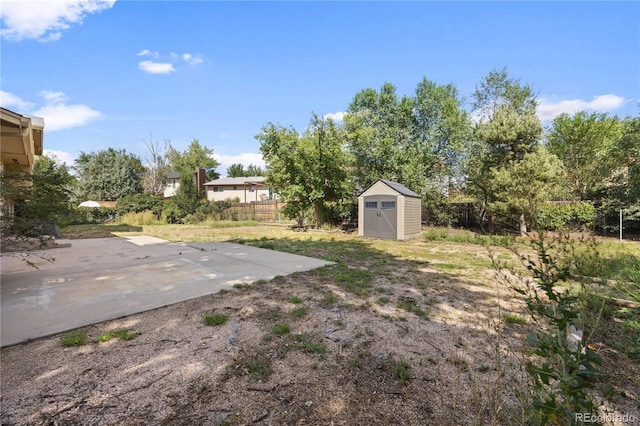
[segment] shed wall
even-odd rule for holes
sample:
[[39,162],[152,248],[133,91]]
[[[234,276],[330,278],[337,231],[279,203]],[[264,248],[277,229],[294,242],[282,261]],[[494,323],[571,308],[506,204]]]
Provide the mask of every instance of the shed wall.
[[397,239],[402,240],[404,239],[405,227],[405,205],[406,197],[402,196],[403,195],[398,195],[397,200]]
[[364,197],[375,195],[386,195],[397,196],[397,239],[404,240],[418,237],[421,233],[421,200],[418,198],[410,197],[402,195],[384,183],[379,181],[373,185],[358,197],[358,236],[365,236],[364,227],[365,223],[364,212]]
[[386,195],[399,196],[398,192],[391,188],[387,185],[382,182],[378,181],[363,193],[361,195],[362,197],[372,195],[378,195],[382,194]]
[[404,228],[403,239],[408,239],[418,237],[421,233],[421,199],[410,197],[404,197]]
[[358,235],[360,236],[364,236],[364,198],[362,195],[358,197]]

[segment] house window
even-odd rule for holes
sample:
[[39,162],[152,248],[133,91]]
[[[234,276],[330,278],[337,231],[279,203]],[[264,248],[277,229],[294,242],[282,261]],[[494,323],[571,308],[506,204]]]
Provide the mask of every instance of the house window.
[[213,192],[222,192],[224,191],[224,187],[216,186],[213,187]]
[[395,209],[395,201],[382,201],[381,206],[382,209]]
[[249,192],[254,192],[255,190],[255,186],[250,186],[249,188]]
[[365,204],[365,208],[368,209],[377,209],[378,204],[377,201],[366,201]]

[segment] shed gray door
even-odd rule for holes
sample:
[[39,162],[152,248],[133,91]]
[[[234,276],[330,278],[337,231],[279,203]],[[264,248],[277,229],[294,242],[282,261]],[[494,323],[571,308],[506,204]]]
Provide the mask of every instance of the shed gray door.
[[397,239],[397,197],[386,195],[373,195],[364,197],[364,236],[392,239]]

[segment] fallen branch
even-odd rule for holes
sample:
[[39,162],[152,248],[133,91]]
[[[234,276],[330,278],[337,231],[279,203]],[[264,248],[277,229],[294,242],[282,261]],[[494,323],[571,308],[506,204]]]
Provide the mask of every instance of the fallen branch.
[[45,413],[43,413],[44,416],[48,415],[52,418],[60,414],[70,410],[87,401],[83,398],[79,400],[62,408],[51,414]]
[[247,390],[252,391],[267,392],[267,393],[271,392],[276,389],[278,386],[277,384],[273,386],[254,386],[256,385],[251,386],[251,385],[247,387]]
[[611,301],[615,304],[619,306],[621,306],[633,309],[640,309],[640,303],[628,300],[610,297],[606,298]]
[[272,411],[268,411],[263,415],[257,418],[250,423],[257,423],[270,417],[273,417],[273,409]]
[[126,394],[134,392],[142,389],[147,388],[171,374],[171,372],[168,372],[148,383],[131,389],[113,396],[117,398]]

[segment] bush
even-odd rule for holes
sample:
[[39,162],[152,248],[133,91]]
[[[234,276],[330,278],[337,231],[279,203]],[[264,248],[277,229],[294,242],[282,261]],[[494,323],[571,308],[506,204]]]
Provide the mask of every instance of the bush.
[[178,206],[173,200],[169,200],[171,201],[166,202],[163,208],[162,213],[162,220],[168,224],[172,224],[181,223],[183,219],[186,215]]
[[149,210],[141,212],[130,212],[125,214],[121,216],[118,220],[121,224],[136,225],[154,225],[162,223],[153,212]]
[[538,212],[538,222],[543,229],[552,230],[581,230],[592,227],[595,221],[595,208],[591,203],[585,202],[562,204],[554,204],[550,203],[542,205]]
[[[585,283],[580,280],[577,293],[567,291],[560,285],[575,277],[577,263],[571,254],[575,253],[576,243],[565,236],[547,241],[542,231],[537,238],[529,243],[535,254],[523,254],[516,252],[534,280],[522,279],[510,282],[514,291],[524,296],[535,330],[527,336],[526,341],[534,356],[526,363],[525,370],[529,374],[532,392],[532,411],[538,418],[540,424],[572,424],[576,413],[591,413],[594,409],[594,402],[589,390],[594,387],[594,382],[601,374],[599,368],[601,357],[591,349],[587,338],[583,338],[582,331],[586,324],[585,309],[587,297]],[[588,256],[595,260],[599,257],[595,243],[591,241]],[[511,276],[517,276],[514,270],[510,270]]]
[[147,193],[137,193],[139,194],[130,195],[123,197],[119,200],[117,209],[119,214],[123,215],[131,212],[136,213],[150,211],[158,218],[160,218],[163,210],[163,199],[157,196]]
[[200,223],[211,219],[220,220],[238,220],[237,212],[231,212],[230,215],[228,211],[231,205],[231,202],[227,200],[221,201],[213,201],[201,200],[198,205],[194,213],[191,214],[184,217],[184,222],[190,224]]
[[115,220],[117,216],[117,212],[116,208],[102,207],[95,208],[91,207],[75,207],[70,210],[68,215],[63,222],[64,225],[71,225],[88,224],[103,223],[109,221]]

